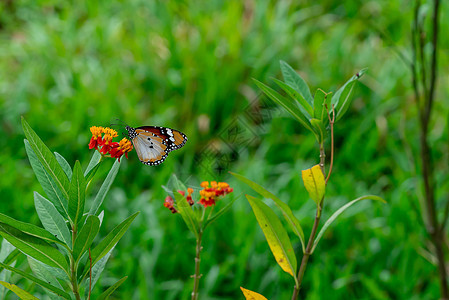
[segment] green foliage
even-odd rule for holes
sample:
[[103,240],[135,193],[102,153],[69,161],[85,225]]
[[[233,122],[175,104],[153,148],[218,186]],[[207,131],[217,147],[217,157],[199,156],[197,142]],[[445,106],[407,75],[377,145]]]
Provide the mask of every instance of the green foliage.
[[[278,61],[283,60],[292,66],[309,85],[313,96],[318,86],[332,92],[365,65],[369,70],[354,87],[352,102],[335,131],[335,142],[340,146],[333,167],[341,176],[334,177],[327,188],[327,203],[322,213],[324,221],[335,211],[359,195],[377,194],[388,200],[388,206],[362,200],[345,212],[322,237],[302,286],[310,299],[372,299],[376,297],[398,299],[438,299],[439,291],[436,269],[429,261],[421,218],[417,213],[417,196],[421,194],[410,154],[419,151],[416,111],[412,104],[409,66],[400,57],[409,58],[411,9],[401,1],[353,2],[322,1],[312,2],[258,1],[256,6],[252,2],[214,1],[199,3],[180,1],[165,3],[154,1],[25,1],[0,2],[0,132],[0,175],[1,213],[41,227],[33,202],[33,191],[37,191],[58,207],[37,180],[25,157],[20,117],[24,116],[51,150],[63,154],[72,167],[77,159],[85,169],[93,153],[87,150],[92,125],[108,125],[112,118],[119,118],[132,125],[164,125],[184,131],[190,139],[183,149],[172,153],[162,166],[152,168],[141,165],[133,151],[120,165],[120,171],[98,212],[105,211],[98,241],[129,215],[140,209],[140,215],[115,249],[92,293],[93,300],[123,275],[130,276],[110,298],[125,299],[188,299],[185,284],[192,271],[192,239],[181,218],[174,218],[162,204],[166,194],[160,187],[175,173],[190,186],[197,187],[199,180],[209,178],[211,170],[197,159],[212,143],[219,159],[231,146],[239,152],[223,167],[256,181],[288,204],[305,231],[310,232],[315,206],[300,183],[300,170],[317,163],[315,138],[287,113],[273,109],[276,104],[262,94],[250,78],[257,78],[284,96],[282,89],[269,80],[273,76],[283,80]],[[236,299],[242,296],[238,286],[248,287],[274,299],[290,299],[292,281],[273,261],[262,232],[258,229],[247,201],[241,198],[206,231],[205,244],[202,292],[205,298]],[[440,37],[438,98],[432,116],[435,125],[430,132],[436,166],[441,172],[436,181],[438,201],[447,198],[447,120],[449,91],[444,86],[449,61],[444,53],[449,46],[449,38]],[[246,123],[256,139],[242,148],[221,139],[233,121],[248,115],[254,118]],[[86,200],[87,211],[113,163],[105,159],[91,182]],[[226,173],[213,173],[236,187],[236,195],[250,190]],[[43,290],[25,279],[15,284],[41,295]],[[301,244],[292,234],[291,239],[296,252],[300,252]],[[441,18],[441,28],[449,27],[449,18]],[[448,15],[448,6],[442,2],[441,16]],[[27,268],[21,254],[16,267]],[[256,118],[261,115],[268,116],[259,123]]]
[[[92,268],[95,272],[95,282],[103,270],[107,258],[102,261],[98,267],[94,266],[104,257],[109,256],[111,251],[127,230],[139,212],[134,214],[125,220],[113,230],[90,252],[94,239],[98,234],[103,213],[98,216],[94,214],[89,214],[83,219],[85,207],[86,177],[92,179],[100,160],[94,155],[89,168],[84,175],[80,162],[76,161],[73,171],[63,156],[57,153],[53,155],[47,147],[23,118],[22,121],[27,140],[25,140],[25,146],[35,173],[45,190],[59,206],[64,213],[60,213],[52,202],[36,192],[34,193],[35,207],[41,221],[45,229],[16,220],[6,215],[0,214],[0,235],[28,257],[28,261],[32,271],[37,277],[31,275],[8,264],[12,262],[9,255],[1,265],[5,269],[17,273],[50,291],[67,299],[72,298],[63,290],[69,287],[76,299],[80,299],[78,287],[80,283],[86,282],[85,278]],[[118,164],[114,164],[101,189],[97,194],[91,210],[96,213],[110,187],[118,169]],[[3,285],[15,293],[22,299],[31,299],[29,294],[17,286],[7,283]],[[84,271],[79,278],[77,273],[81,267],[80,260],[89,251],[89,262],[84,264]],[[118,282],[105,292],[102,298],[107,299],[124,280]],[[55,243],[64,247],[55,248],[51,243]],[[61,275],[61,269],[65,274]]]

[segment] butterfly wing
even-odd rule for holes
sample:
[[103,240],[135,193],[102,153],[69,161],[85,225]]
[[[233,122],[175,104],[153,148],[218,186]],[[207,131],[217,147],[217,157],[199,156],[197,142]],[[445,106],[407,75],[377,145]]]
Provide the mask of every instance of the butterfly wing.
[[176,150],[184,146],[188,138],[180,131],[168,128],[156,126],[143,126],[136,128],[127,128],[131,139],[141,162],[148,165],[159,165],[165,160],[169,152]]

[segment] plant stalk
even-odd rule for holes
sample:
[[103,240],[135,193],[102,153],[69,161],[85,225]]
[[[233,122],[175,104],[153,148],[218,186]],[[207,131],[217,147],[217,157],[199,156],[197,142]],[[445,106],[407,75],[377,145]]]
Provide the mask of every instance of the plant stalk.
[[[76,300],[81,300],[79,292],[79,289],[77,279],[77,267],[72,252],[70,255],[70,262],[71,276],[70,281],[71,279],[72,290]],[[75,227],[73,225],[72,230],[72,248],[75,243],[77,232]]]
[[[298,285],[294,287],[293,295],[291,299],[296,300],[300,291],[301,285],[307,265],[312,250],[315,237],[319,224],[321,216],[322,206],[323,208],[324,198],[318,206],[317,204],[317,209],[315,218],[311,233],[307,244],[305,252],[302,258],[300,268],[297,275],[297,279]],[[324,176],[325,176],[324,163],[325,165],[325,155],[324,144],[323,141],[320,145],[320,166]]]
[[202,236],[203,232],[201,228],[199,231],[196,246],[195,269],[195,274],[193,275],[194,279],[194,286],[192,294],[192,300],[197,300],[198,298],[199,278],[200,280],[201,275],[200,274],[200,255],[202,248],[201,244],[202,240]]

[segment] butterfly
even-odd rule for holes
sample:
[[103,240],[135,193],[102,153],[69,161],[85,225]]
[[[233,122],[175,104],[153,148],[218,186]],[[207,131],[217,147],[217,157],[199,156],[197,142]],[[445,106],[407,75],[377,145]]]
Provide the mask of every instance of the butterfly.
[[187,140],[187,136],[182,132],[170,128],[155,126],[143,126],[135,128],[126,125],[125,129],[127,130],[129,139],[131,140],[139,158],[142,163],[148,165],[152,166],[161,164],[167,157],[171,151],[179,149],[184,146]]

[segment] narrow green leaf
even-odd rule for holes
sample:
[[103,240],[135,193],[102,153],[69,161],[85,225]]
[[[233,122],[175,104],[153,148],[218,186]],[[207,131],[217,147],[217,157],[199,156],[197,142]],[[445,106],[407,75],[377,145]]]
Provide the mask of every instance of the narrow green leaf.
[[309,120],[305,117],[299,108],[294,101],[283,96],[278,93],[274,90],[263,83],[255,79],[253,79],[258,87],[271,99],[275,102],[282,106],[296,119],[305,127],[311,131],[313,131],[310,124]]
[[296,91],[296,90],[284,82],[279,80],[275,78],[272,78],[278,85],[280,87],[292,98],[298,101],[300,105],[299,109],[300,108],[302,108],[305,110],[301,112],[306,116],[307,119],[310,119],[313,114],[313,109],[311,105],[305,100],[303,96]]
[[98,300],[104,300],[109,299],[110,295],[129,277],[125,276],[110,287],[99,296]]
[[28,156],[33,170],[38,180],[49,199],[63,216],[68,219],[68,198],[64,198],[63,194],[47,171],[46,171],[34,152],[29,142],[25,138],[24,142],[26,151]]
[[50,176],[54,181],[59,189],[62,193],[65,198],[68,199],[68,194],[70,183],[62,168],[57,161],[55,157],[48,148],[42,141],[25,120],[22,116],[22,126],[25,134],[34,152],[41,163]]
[[71,183],[70,182],[69,203],[68,207],[69,209],[69,215],[74,224],[76,229],[78,223],[82,216],[84,211],[85,197],[86,184],[84,176],[82,172],[81,166],[79,161],[76,161],[73,172]]
[[31,269],[36,276],[41,279],[58,288],[63,289],[63,288],[57,279],[52,273],[49,269],[46,268],[47,266],[39,261],[29,256],[27,258]]
[[96,215],[100,207],[106,196],[106,195],[110,188],[118,172],[120,165],[120,161],[119,163],[117,159],[114,163],[106,178],[96,196],[90,209],[89,214]]
[[324,123],[320,120],[314,118],[310,120],[310,122],[313,128],[316,135],[317,141],[320,145],[323,142],[326,136],[326,131],[324,125]]
[[260,194],[262,197],[273,200],[275,204],[281,211],[285,219],[294,233],[298,236],[301,242],[303,253],[305,252],[305,246],[304,235],[303,230],[299,222],[292,212],[289,206],[273,194],[261,186],[247,178],[243,176],[232,172],[228,172],[232,175],[250,187],[256,192]]
[[280,65],[283,76],[286,83],[291,86],[292,86],[311,106],[313,102],[313,98],[312,96],[309,88],[307,84],[301,76],[289,65],[285,62],[284,61],[280,61]]
[[59,268],[64,270],[68,270],[68,264],[63,255],[55,248],[43,240],[30,235],[26,234],[19,230],[4,223],[0,223],[0,235],[6,239],[13,245],[25,254],[30,256],[50,266]]
[[100,225],[100,221],[98,217],[94,215],[88,215],[86,222],[77,236],[73,250],[73,257],[77,263],[81,256],[91,245],[93,241],[99,230]]
[[72,175],[72,170],[69,163],[66,160],[62,155],[56,152],[54,152],[56,159],[62,168],[64,172],[67,176],[67,177],[70,182]]
[[[4,259],[3,263],[9,265],[13,263],[17,258],[21,252],[17,249],[16,248]],[[0,266],[0,272],[2,272],[4,268]],[[4,241],[6,241],[5,239]]]
[[272,209],[260,200],[247,194],[246,196],[252,208],[258,222],[265,236],[271,250],[276,260],[282,269],[289,274],[297,281],[296,275],[297,263],[293,247],[287,233],[283,227],[279,219]]
[[335,110],[337,115],[335,120],[338,121],[343,116],[348,109],[351,103],[351,97],[354,86],[357,80],[361,78],[367,69],[363,69],[349,79],[335,94],[331,103],[335,105]]
[[0,213],[0,222],[11,226],[29,235],[51,242],[57,243],[61,245],[65,246],[65,243],[62,242],[49,232],[46,230],[32,224],[27,223],[16,220],[6,215]]
[[198,232],[198,220],[192,209],[190,205],[187,201],[185,197],[176,191],[174,191],[174,194],[177,206],[178,211],[181,215],[185,223],[191,232],[194,233],[195,237],[197,238],[199,237]]
[[203,228],[204,229],[211,223],[216,220],[216,219],[222,215],[231,208],[233,204],[237,199],[239,197],[235,197],[230,201],[222,208],[215,214],[213,216],[206,220],[206,221]]
[[89,173],[98,165],[101,160],[101,155],[98,151],[94,151],[94,154],[93,154],[91,159],[84,173],[84,175],[87,179]]
[[40,300],[31,294],[17,286],[13,284],[8,283],[3,281],[0,281],[0,284],[6,288],[10,290],[17,295],[20,299],[25,300]]
[[[116,227],[91,251],[92,265],[94,265],[112,249],[126,232],[133,221],[139,213],[138,211],[126,219]],[[82,278],[86,276],[89,270],[89,266],[87,265],[84,270]]]
[[12,267],[1,262],[0,261],[0,266],[4,268],[22,276],[49,290],[62,297],[69,300],[71,299],[70,295],[64,291],[58,288],[53,286],[42,280],[34,276],[19,269]]
[[315,91],[314,102],[314,112],[313,114],[314,118],[324,121],[324,120],[325,115],[327,119],[326,109],[324,108],[324,104],[326,96],[326,94],[323,90],[319,89],[317,89],[316,93]]
[[36,210],[44,228],[65,244],[70,248],[72,248],[71,234],[65,221],[51,202],[36,192],[34,192],[34,198]]
[[[111,255],[112,252],[114,248],[114,246],[108,253],[95,264],[92,268],[92,286],[91,284],[92,289],[93,289],[100,276],[104,269],[106,263]],[[89,289],[90,282],[89,284],[90,279],[88,276],[84,282],[86,300],[87,296]]]
[[363,200],[367,199],[379,201],[386,203],[386,201],[380,197],[373,195],[367,195],[360,197],[342,206],[341,208],[334,212],[334,213],[325,223],[318,234],[314,241],[313,247],[311,252],[313,253],[318,243],[322,237],[325,232],[335,219],[341,214],[348,208],[357,202]]

